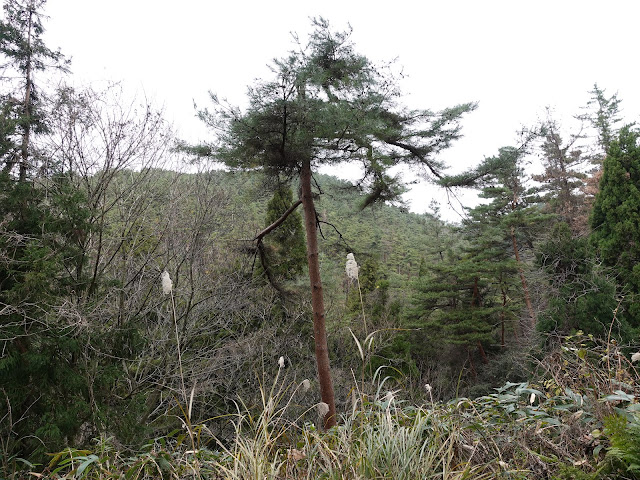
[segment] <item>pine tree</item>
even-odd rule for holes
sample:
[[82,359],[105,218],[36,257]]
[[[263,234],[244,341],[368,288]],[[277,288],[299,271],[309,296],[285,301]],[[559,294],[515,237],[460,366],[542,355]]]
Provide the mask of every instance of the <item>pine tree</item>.
[[410,326],[418,328],[423,331],[430,340],[455,345],[460,345],[465,349],[477,348],[482,358],[486,362],[485,345],[493,341],[493,326],[496,322],[494,315],[495,311],[491,302],[489,308],[485,302],[488,280],[485,268],[470,255],[463,255],[447,259],[448,261],[431,266],[428,276],[420,278],[416,284],[412,302],[413,306],[410,318]]
[[482,187],[480,197],[490,200],[488,204],[482,204],[473,210],[474,216],[483,218],[501,232],[507,242],[515,260],[522,288],[522,294],[528,313],[530,326],[535,327],[537,319],[526,274],[527,264],[522,257],[523,245],[532,248],[533,240],[539,225],[549,217],[542,213],[539,206],[540,200],[537,188],[527,187],[522,158],[525,152],[524,145],[522,148],[508,147],[501,148],[498,156],[486,158],[475,170],[454,176],[443,178],[442,182],[446,185],[457,185]]
[[212,149],[211,153],[231,167],[247,169],[260,168],[268,174],[285,179],[299,178],[306,236],[317,366],[322,401],[330,407],[325,419],[325,428],[336,423],[335,405],[326,338],[324,300],[319,265],[317,230],[318,222],[312,186],[313,171],[320,165],[335,165],[345,161],[360,161],[364,165],[366,180],[370,193],[364,204],[393,200],[402,190],[401,181],[388,172],[391,167],[402,164],[416,165],[432,176],[440,176],[443,165],[433,158],[460,136],[460,117],[476,105],[464,104],[436,113],[426,110],[410,110],[397,106],[398,93],[396,80],[375,67],[367,58],[356,53],[349,37],[351,32],[333,32],[324,19],[314,20],[315,29],[306,47],[301,46],[284,59],[276,60],[273,68],[275,79],[270,81],[259,81],[249,92],[249,109],[245,112],[225,105],[213,97],[219,109],[215,113],[203,112],[201,117],[221,133],[221,147]]
[[546,202],[546,211],[555,214],[559,221],[568,223],[575,232],[585,232],[590,206],[585,197],[583,189],[585,180],[587,176],[582,168],[587,160],[578,144],[583,138],[582,133],[571,135],[566,143],[561,136],[559,124],[549,116],[542,126],[541,160],[545,170],[542,174],[531,177],[541,184],[539,191],[542,195],[541,200]]
[[619,130],[617,126],[621,121],[621,101],[616,94],[607,97],[604,90],[594,84],[594,89],[588,93],[592,95],[585,108],[586,112],[576,118],[587,122],[592,128],[595,133],[595,148],[585,156],[594,165],[585,181],[583,188],[585,195],[585,209],[591,211],[595,197],[598,191],[603,172],[603,163],[606,157],[610,144],[618,135]]
[[617,93],[607,97],[606,90],[599,87],[596,83],[590,93],[591,97],[587,104],[586,109],[591,110],[578,117],[589,122],[596,132],[599,152],[594,155],[593,160],[597,165],[601,165],[607,154],[611,143],[617,138],[619,129],[615,125],[621,122],[620,113],[620,107],[621,99],[618,98]]
[[499,225],[484,217],[485,211],[472,209],[460,232],[465,241],[454,252],[451,248],[442,260],[429,265],[423,275],[416,280],[406,327],[418,329],[406,337],[413,350],[421,355],[429,355],[436,345],[450,345],[458,358],[466,358],[475,375],[478,371],[473,360],[476,355],[483,363],[487,363],[493,346],[498,344],[504,349],[515,334],[522,305],[519,294],[519,285],[517,265],[511,254],[508,240]]

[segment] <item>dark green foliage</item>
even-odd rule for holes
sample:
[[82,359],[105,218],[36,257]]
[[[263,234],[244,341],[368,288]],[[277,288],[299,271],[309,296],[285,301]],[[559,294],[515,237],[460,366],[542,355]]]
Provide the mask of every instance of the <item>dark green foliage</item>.
[[522,250],[531,249],[542,225],[549,219],[549,215],[542,212],[540,207],[541,199],[538,194],[538,189],[527,186],[527,177],[523,163],[524,150],[513,147],[502,147],[497,156],[488,158],[476,169],[477,175],[473,171],[461,175],[474,181],[467,184],[481,189],[479,196],[489,201],[470,210],[469,226],[479,229],[474,236],[484,236],[488,239],[493,239],[493,248],[506,251],[510,250],[510,254],[519,264],[519,268],[523,268],[524,262],[517,258]]
[[495,242],[487,232],[474,236],[472,227],[468,225],[470,242],[458,255],[450,251],[443,261],[429,266],[426,273],[416,281],[407,326],[420,329],[405,336],[414,344],[413,355],[427,354],[436,360],[444,357],[443,344],[451,346],[453,357],[457,358],[457,368],[462,368],[459,359],[472,358],[471,352],[477,352],[479,360],[485,364],[488,360],[487,352],[496,350],[495,345],[506,346],[512,337],[522,304],[517,298],[518,292],[515,262],[507,256],[500,242]]
[[[546,169],[544,174],[535,178],[543,183],[542,189],[547,191],[545,209],[555,214],[560,223],[555,225],[536,253],[538,263],[548,275],[550,288],[547,293],[548,307],[541,313],[539,330],[566,334],[579,330],[606,338],[610,333],[622,340],[630,340],[632,334],[628,309],[631,302],[620,302],[621,296],[629,293],[628,281],[615,266],[619,264],[618,255],[626,257],[627,246],[622,243],[608,243],[602,238],[617,236],[624,228],[620,222],[633,223],[632,217],[638,213],[633,210],[620,211],[621,205],[614,206],[615,202],[633,201],[634,181],[611,160],[605,160],[610,164],[605,170],[596,201],[591,217],[591,226],[594,230],[591,245],[587,236],[590,232],[586,221],[593,199],[583,192],[596,193],[594,177],[588,179],[574,168],[587,158],[579,148],[573,146],[584,137],[579,134],[572,136],[567,144],[563,143],[558,133],[558,125],[551,119],[543,125],[543,140],[542,151]],[[579,117],[595,129],[600,152],[590,159],[601,166],[607,152],[619,158],[621,149],[616,141],[617,133],[616,125],[619,121],[619,101],[616,95],[607,98],[604,91],[595,84],[588,105],[589,112]],[[632,185],[630,191],[625,190],[628,184]]]
[[435,157],[460,136],[461,117],[475,108],[475,104],[467,103],[435,113],[428,110],[409,110],[398,105],[397,79],[356,52],[350,38],[350,31],[334,32],[325,19],[313,19],[314,29],[306,46],[300,45],[285,58],[274,61],[272,80],[258,80],[248,93],[249,106],[246,112],[222,103],[214,95],[215,113],[201,112],[201,118],[220,132],[218,148],[212,150],[213,155],[230,167],[247,170],[259,169],[273,178],[290,180],[295,177],[300,179],[301,199],[304,211],[317,369],[322,399],[330,407],[324,419],[327,429],[336,423],[335,399],[329,367],[325,314],[325,305],[318,250],[318,218],[313,188],[322,189],[312,178],[318,167],[349,161],[363,162],[364,174],[361,184],[369,193],[363,206],[393,201],[401,191],[400,181],[389,173],[391,168],[401,165],[417,166],[432,177],[440,177],[444,165]]
[[[607,337],[617,304],[616,295],[616,285],[594,261],[588,238],[574,236],[566,223],[557,223],[546,241],[537,250],[537,261],[549,276],[548,308],[541,314],[538,327],[540,331],[555,332],[565,335],[574,333],[579,330],[603,338]],[[626,337],[630,332],[617,326],[612,332],[616,335]]]
[[487,286],[479,265],[471,259],[458,257],[448,262],[432,266],[428,279],[423,279],[417,284],[413,302],[416,308],[422,313],[420,321],[428,332],[436,333],[438,339],[447,343],[471,346],[490,341],[494,312],[492,308],[478,308],[484,305],[483,295]]
[[46,46],[42,38],[44,32],[42,11],[47,0],[8,0],[4,2],[4,20],[0,22],[0,35],[2,39],[0,46],[0,53],[9,60],[12,66],[23,74],[30,68],[41,71],[50,68],[50,63],[57,64],[63,62],[63,55],[57,51],[53,51]]
[[[262,400],[252,374],[261,369],[263,385],[276,367],[268,360],[284,354],[288,366],[277,375],[298,380],[312,375],[309,306],[305,298],[277,299],[273,291],[256,279],[240,238],[252,238],[296,203],[290,187],[302,169],[355,160],[362,163],[364,176],[355,186],[325,175],[313,175],[315,211],[311,212],[321,237],[319,255],[327,306],[330,354],[338,372],[348,372],[360,361],[348,330],[378,331],[366,346],[366,371],[386,373],[388,383],[432,384],[428,399],[488,393],[474,403],[468,399],[440,406],[447,421],[459,412],[465,430],[452,429],[452,439],[494,434],[504,448],[497,454],[477,437],[474,461],[484,454],[491,471],[512,475],[550,459],[562,466],[545,467],[544,474],[558,478],[596,478],[596,473],[570,465],[594,446],[573,442],[563,452],[561,439],[589,438],[595,408],[561,381],[592,382],[597,372],[585,364],[586,348],[562,346],[564,354],[577,356],[575,371],[543,367],[558,375],[545,379],[543,393],[529,400],[533,386],[510,384],[492,393],[503,380],[526,380],[526,352],[509,348],[527,343],[520,319],[528,296],[526,281],[536,245],[537,263],[547,274],[546,302],[537,304],[539,330],[563,334],[578,331],[633,340],[631,327],[640,327],[640,229],[640,155],[637,132],[624,128],[615,142],[618,100],[595,87],[596,115],[590,118],[609,157],[592,220],[592,243],[561,222],[543,239],[550,211],[556,220],[573,221],[584,198],[580,192],[582,153],[564,143],[552,122],[544,133],[545,188],[531,190],[522,163],[525,148],[505,148],[469,173],[445,178],[438,154],[460,136],[460,119],[476,105],[464,104],[438,112],[400,108],[394,77],[354,51],[347,32],[332,32],[324,20],[317,20],[310,41],[274,64],[274,80],[258,82],[250,91],[250,108],[244,113],[215,100],[217,112],[201,116],[223,133],[219,147],[192,147],[192,153],[222,160],[233,170],[183,176],[146,166],[138,170],[114,157],[104,163],[101,152],[86,171],[78,172],[59,149],[46,158],[33,138],[57,122],[84,123],[74,138],[97,141],[88,133],[97,119],[86,113],[91,97],[64,88],[51,117],[29,74],[63,58],[41,44],[40,1],[9,0],[0,27],[0,53],[22,80],[2,91],[0,113],[0,337],[4,341],[0,359],[0,454],[5,462],[19,455],[40,462],[47,451],[86,446],[93,437],[113,435],[118,445],[137,447],[150,436],[166,435],[161,442],[173,442],[172,428],[183,429],[184,401],[193,385],[195,398],[191,420],[202,421],[226,443],[229,427],[222,418],[235,410],[238,395],[254,412]],[[445,186],[477,186],[485,203],[470,211],[459,229],[442,223],[435,214],[417,215],[392,207],[405,186],[390,170],[402,164],[416,167]],[[260,243],[267,275],[296,289],[307,260],[300,214],[296,210]],[[615,417],[604,425],[611,444],[607,459],[621,478],[636,478],[639,469],[638,426]],[[347,284],[344,273],[345,252],[355,252],[360,268],[358,283]],[[172,296],[161,296],[157,278],[165,268],[174,279]],[[344,373],[337,383],[341,400],[353,386],[351,375]],[[134,125],[128,121],[97,128],[122,140],[120,127]],[[132,141],[134,156],[145,154],[152,141]],[[269,200],[263,174],[280,186]],[[522,433],[540,443],[514,449]],[[185,458],[221,457],[203,448]],[[406,424],[418,411],[410,407],[398,417]],[[169,453],[155,472],[169,472]],[[625,358],[607,347],[605,360]],[[493,464],[504,454],[512,470]],[[160,123],[144,123],[142,131],[155,131]],[[31,27],[33,44],[24,43]],[[592,257],[594,246],[604,266]],[[451,452],[466,452],[453,443]],[[558,401],[581,400],[568,406]]]
[[[9,174],[16,174],[13,167],[20,165],[17,174],[21,180],[25,180],[29,171],[36,167],[32,136],[47,131],[47,114],[43,106],[44,100],[33,77],[36,72],[51,71],[57,68],[65,70],[66,63],[61,53],[53,51],[46,46],[42,38],[44,31],[42,20],[42,13],[46,0],[8,0],[3,4],[4,20],[0,21],[0,61],[10,74],[3,77],[4,84],[0,97],[2,120],[0,120],[0,157],[3,164],[2,171]],[[5,81],[12,77],[14,81]]]
[[303,161],[313,160],[314,166],[335,164],[345,161],[361,161],[365,171],[360,185],[368,194],[361,205],[393,201],[402,190],[397,178],[388,172],[392,167],[403,164],[417,167],[431,176],[440,177],[444,166],[435,157],[461,136],[461,120],[463,115],[474,110],[476,105],[472,103],[463,104],[438,112],[404,109],[398,106],[396,79],[383,68],[379,69],[365,57],[357,53],[350,39],[350,31],[335,33],[325,19],[316,19],[308,45],[291,52],[288,57],[275,61],[275,80],[259,81],[249,89],[249,107],[246,113],[225,104],[214,95],[215,112],[204,111],[199,114],[205,122],[223,132],[221,147],[209,152],[231,167],[241,169],[261,169],[269,175],[281,178],[291,178],[297,176]]
[[[530,304],[524,275],[526,266],[521,257],[523,250],[530,247],[544,216],[537,206],[536,192],[524,187],[524,175],[521,159],[522,152],[514,148],[502,148],[498,156],[487,159],[478,169],[478,176],[468,172],[461,177],[482,188],[480,196],[490,201],[471,209],[458,234],[462,241],[455,250],[450,244],[445,256],[441,250],[433,263],[421,265],[419,278],[415,285],[407,326],[418,328],[419,332],[404,335],[415,344],[412,350],[416,356],[431,357],[433,363],[443,364],[445,356],[449,358],[450,369],[462,371],[466,359],[474,377],[478,374],[476,359],[483,364],[490,363],[497,352],[505,352],[519,333],[522,307]],[[492,369],[489,364],[479,372],[480,376]],[[487,381],[505,379],[488,374]],[[442,350],[442,344],[450,346],[447,355]],[[502,368],[502,375],[509,370]]]
[[608,437],[611,445],[607,452],[607,459],[610,463],[610,470],[621,475],[617,478],[628,479],[636,479],[640,478],[640,423],[635,415],[630,423],[625,416],[619,415],[612,415],[605,419],[604,426],[604,432]]
[[[301,213],[297,210],[288,215],[284,222],[267,236],[264,241],[265,267],[270,270],[270,275],[287,280],[291,280],[302,274],[306,265],[306,248]],[[290,186],[281,186],[275,192],[272,198],[267,205],[266,226],[270,225],[279,219],[293,203],[293,195]]]
[[581,116],[582,119],[587,120],[596,131],[597,135],[597,142],[601,152],[593,158],[593,162],[597,164],[601,164],[608,152],[610,145],[618,137],[618,128],[615,126],[621,121],[620,114],[620,105],[621,101],[615,93],[608,98],[605,94],[605,90],[594,84],[593,90],[589,92],[592,95],[587,105],[588,112]]
[[531,244],[534,233],[545,218],[539,210],[540,199],[536,188],[527,187],[527,178],[523,161],[523,155],[527,152],[513,147],[504,147],[499,150],[499,155],[485,160],[487,172],[477,184],[481,189],[480,197],[489,200],[489,204],[479,206],[474,209],[475,215],[485,216],[487,220],[493,219],[493,222],[499,222],[507,237],[511,235],[506,233],[513,227],[521,242],[526,245]]
[[[0,379],[2,401],[0,408],[0,434],[3,439],[3,458],[16,455],[42,461],[44,452],[72,441],[85,421],[89,426],[98,424],[102,398],[97,392],[115,381],[120,364],[113,361],[102,362],[101,369],[95,369],[95,350],[100,343],[103,331],[90,331],[78,307],[80,298],[86,293],[86,280],[82,273],[86,260],[82,246],[92,231],[87,198],[55,160],[44,155],[38,141],[49,131],[49,114],[45,107],[46,102],[33,79],[35,73],[64,67],[62,55],[47,48],[43,43],[42,9],[45,2],[40,0],[23,1],[10,0],[4,3],[4,18],[0,24],[0,52],[3,64],[17,81],[4,83],[1,94],[0,151],[2,166],[0,177],[0,336],[5,341],[0,358]],[[87,442],[86,438],[77,438],[78,443]]]
[[596,197],[591,219],[592,233],[591,240],[603,265],[612,268],[616,275],[625,299],[623,304],[628,311],[628,321],[634,327],[640,327],[640,304],[637,300],[640,290],[640,224],[638,220],[640,216],[640,147],[638,143],[639,133],[625,126],[620,132],[619,138],[611,143],[604,164],[604,171],[600,184],[600,190]]
[[42,441],[47,445],[62,445],[90,415],[89,399],[86,381],[79,362],[82,355],[83,336],[69,318],[64,318],[59,311],[61,298],[81,292],[82,287],[68,273],[78,267],[79,259],[74,237],[87,228],[82,196],[68,186],[63,177],[54,177],[42,181],[48,186],[14,179],[4,172],[0,178],[0,216],[5,219],[0,234],[0,302],[5,306],[0,327],[2,337],[9,340],[0,359],[0,382],[3,386],[2,412],[10,407],[12,414],[4,418],[2,429],[9,428],[14,432],[17,449],[25,453],[36,451],[42,452]]
[[568,142],[564,141],[560,134],[560,125],[554,120],[549,117],[542,126],[541,136],[543,141],[541,146],[542,162],[545,170],[541,175],[533,175],[533,179],[540,183],[541,200],[545,202],[545,211],[555,214],[558,219],[571,225],[573,231],[579,232],[585,230],[590,206],[584,193],[584,183],[587,176],[581,169],[587,160],[577,143],[583,138],[580,134],[570,136]]

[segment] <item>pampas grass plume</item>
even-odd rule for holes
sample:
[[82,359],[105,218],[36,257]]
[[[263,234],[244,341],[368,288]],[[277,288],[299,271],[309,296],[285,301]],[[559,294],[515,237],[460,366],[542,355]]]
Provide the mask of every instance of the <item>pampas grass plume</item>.
[[161,275],[162,289],[164,295],[167,295],[171,293],[172,289],[173,283],[168,272],[164,270]]
[[318,414],[320,418],[324,418],[325,416],[329,411],[329,406],[326,402],[321,402],[316,405],[316,406]]
[[348,278],[352,280],[357,280],[359,272],[359,267],[354,257],[354,253],[348,253],[347,256],[346,268],[345,268]]
[[311,382],[308,380],[310,379],[304,379],[302,383],[302,389],[303,393],[308,391],[311,387]]

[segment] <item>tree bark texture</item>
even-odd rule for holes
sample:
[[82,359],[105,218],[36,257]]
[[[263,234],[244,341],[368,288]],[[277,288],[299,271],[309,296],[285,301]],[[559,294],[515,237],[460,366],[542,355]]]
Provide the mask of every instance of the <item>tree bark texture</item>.
[[524,270],[522,264],[519,253],[519,250],[516,238],[515,231],[514,227],[512,225],[510,231],[513,248],[518,270],[522,285],[525,301],[529,314],[532,328],[535,328],[537,321],[534,309],[533,308],[526,278],[524,274]]
[[322,283],[320,275],[318,249],[316,212],[312,195],[311,180],[311,166],[309,160],[304,160],[300,175],[302,201],[306,234],[309,274],[311,290],[316,362],[320,387],[321,399],[330,408],[324,417],[324,428],[328,429],[336,425],[336,417],[334,393],[330,371],[325,320],[325,314]]

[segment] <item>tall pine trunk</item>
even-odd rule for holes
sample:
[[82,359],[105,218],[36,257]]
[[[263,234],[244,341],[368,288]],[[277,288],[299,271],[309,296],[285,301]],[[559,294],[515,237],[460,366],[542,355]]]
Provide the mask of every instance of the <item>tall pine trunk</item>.
[[302,201],[306,234],[308,263],[312,302],[316,362],[320,387],[321,399],[330,408],[324,417],[324,428],[328,429],[336,424],[336,418],[334,392],[330,371],[325,322],[325,313],[322,284],[320,275],[318,249],[316,212],[312,195],[311,180],[311,169],[310,160],[304,160],[300,175]]
[[514,254],[516,261],[519,274],[523,290],[525,301],[530,318],[531,326],[535,328],[537,321],[535,312],[532,305],[531,297],[529,292],[528,285],[526,278],[524,274],[524,269],[520,258],[518,245],[515,232],[515,228],[511,225],[510,232]]

